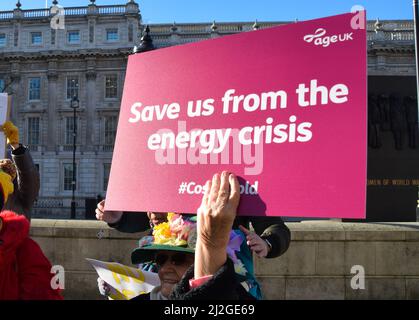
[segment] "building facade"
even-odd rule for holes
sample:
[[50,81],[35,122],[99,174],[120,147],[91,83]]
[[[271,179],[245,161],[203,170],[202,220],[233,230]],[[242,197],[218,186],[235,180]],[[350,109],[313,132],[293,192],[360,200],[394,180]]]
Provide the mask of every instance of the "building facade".
[[[105,197],[124,82],[127,58],[135,46],[139,46],[144,29],[138,4],[131,0],[123,5],[101,6],[92,0],[84,7],[64,8],[64,29],[53,29],[51,22],[56,18],[50,9],[24,10],[19,0],[14,11],[0,12],[0,91],[5,91],[12,95],[11,120],[19,127],[22,143],[28,145],[40,172],[41,186],[39,198],[34,209],[34,216],[68,218],[70,214],[73,169],[72,160],[74,123],[73,118],[72,99],[75,95],[80,102],[76,112],[77,145],[76,156],[76,193],[78,216],[83,217],[86,210],[86,198],[93,204],[97,197]],[[370,21],[368,25],[368,68],[370,77],[414,78],[415,70],[413,21]],[[155,49],[204,40],[293,22],[259,22],[179,24],[155,24],[148,26]]]

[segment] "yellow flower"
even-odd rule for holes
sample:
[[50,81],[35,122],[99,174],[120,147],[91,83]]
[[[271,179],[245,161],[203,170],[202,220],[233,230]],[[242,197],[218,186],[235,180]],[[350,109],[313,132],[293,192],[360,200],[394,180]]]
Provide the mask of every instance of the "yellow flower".
[[181,234],[172,230],[171,226],[175,220],[182,217],[177,214],[169,211],[167,218],[168,222],[161,223],[155,226],[153,232],[154,240],[154,244],[160,244],[176,246],[187,246],[187,241],[181,238]]
[[167,219],[169,223],[173,220],[173,218],[176,214],[173,212],[168,212]]
[[155,226],[153,232],[154,239],[154,243],[159,244],[163,244],[168,242],[171,238],[172,237],[169,224],[168,222],[164,222]]

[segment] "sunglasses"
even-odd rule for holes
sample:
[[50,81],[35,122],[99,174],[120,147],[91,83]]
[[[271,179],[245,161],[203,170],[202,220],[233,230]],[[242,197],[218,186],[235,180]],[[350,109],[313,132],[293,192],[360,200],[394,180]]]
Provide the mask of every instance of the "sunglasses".
[[159,253],[158,255],[157,253],[154,260],[158,268],[161,268],[169,259],[169,263],[175,266],[179,266],[185,264],[187,260],[187,255],[183,253],[176,253],[172,255],[163,254]]

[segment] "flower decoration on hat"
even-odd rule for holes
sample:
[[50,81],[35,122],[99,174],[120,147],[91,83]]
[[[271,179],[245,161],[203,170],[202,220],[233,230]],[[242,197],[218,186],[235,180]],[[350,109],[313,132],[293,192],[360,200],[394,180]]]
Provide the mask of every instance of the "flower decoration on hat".
[[[183,218],[182,215],[171,212],[169,212],[167,216],[168,221],[154,226],[154,228],[152,236],[146,236],[140,239],[139,244],[139,248],[146,248],[150,249],[157,245],[161,245],[173,247],[180,247],[195,250],[197,239],[197,225],[193,218]],[[246,276],[248,273],[248,269],[241,259],[241,258],[237,256],[241,251],[241,247],[245,238],[241,231],[232,230],[230,234],[230,239],[227,248],[227,254],[233,262],[235,271],[239,275]]]
[[153,232],[154,244],[166,245],[179,246],[187,246],[194,242],[188,240],[190,235],[194,234],[196,227],[196,223],[185,219],[181,215],[171,212],[169,212],[167,217],[168,221],[155,226]]

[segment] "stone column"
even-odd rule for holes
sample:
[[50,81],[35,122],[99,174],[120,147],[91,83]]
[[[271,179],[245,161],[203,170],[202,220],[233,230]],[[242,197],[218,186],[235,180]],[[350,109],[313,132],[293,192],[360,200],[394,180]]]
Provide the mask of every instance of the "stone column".
[[88,58],[86,62],[87,63],[86,82],[86,140],[86,144],[85,151],[95,151],[95,132],[94,127],[95,119],[94,119],[96,104],[96,79],[97,75],[96,70],[96,65],[95,58]]
[[56,115],[57,105],[57,82],[58,78],[57,65],[57,60],[51,60],[48,64],[48,74],[47,72],[48,80],[48,108],[47,112],[48,114],[47,118],[48,122],[47,129],[47,139],[44,144],[46,144],[46,151],[55,151],[56,145],[57,145],[56,140],[56,130],[57,126],[56,123],[57,119]]
[[96,45],[96,22],[98,15],[99,14],[98,9],[94,2],[91,2],[93,3],[88,5],[87,13],[88,21],[88,47],[93,49]]
[[20,63],[17,59],[16,61],[11,61],[11,72],[10,79],[12,82],[11,86],[12,100],[12,106],[10,112],[10,117],[12,122],[19,126],[19,108],[20,104],[25,104],[24,98],[25,100],[27,96],[24,90],[24,86],[21,85]]

